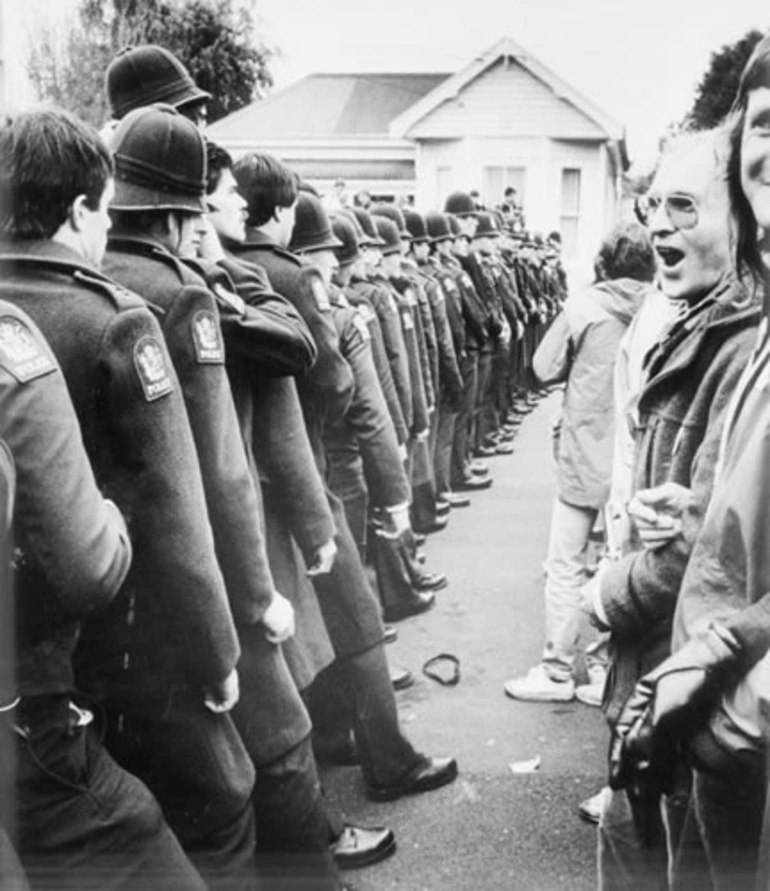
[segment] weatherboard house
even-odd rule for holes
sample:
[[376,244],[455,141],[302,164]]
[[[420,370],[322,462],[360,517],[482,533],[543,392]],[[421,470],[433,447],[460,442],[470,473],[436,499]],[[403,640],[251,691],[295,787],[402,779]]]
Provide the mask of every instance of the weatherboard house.
[[380,196],[413,195],[418,210],[441,209],[445,196],[454,189],[478,190],[487,204],[499,203],[506,186],[515,186],[525,209],[528,227],[541,231],[560,230],[568,259],[588,261],[595,253],[601,237],[619,215],[622,173],[628,165],[623,127],[509,38],[503,38],[456,73],[317,74],[309,76],[218,121],[209,128],[209,136],[237,156],[252,149],[274,154],[322,191],[331,191],[335,181],[343,178],[351,194],[362,188]]

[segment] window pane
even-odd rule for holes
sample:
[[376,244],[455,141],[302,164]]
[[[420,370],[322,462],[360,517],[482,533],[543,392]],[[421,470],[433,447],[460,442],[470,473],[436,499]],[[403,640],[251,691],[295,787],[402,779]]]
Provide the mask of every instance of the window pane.
[[561,201],[561,211],[562,215],[579,215],[580,211],[580,199],[581,171],[578,169],[562,169],[562,176]]

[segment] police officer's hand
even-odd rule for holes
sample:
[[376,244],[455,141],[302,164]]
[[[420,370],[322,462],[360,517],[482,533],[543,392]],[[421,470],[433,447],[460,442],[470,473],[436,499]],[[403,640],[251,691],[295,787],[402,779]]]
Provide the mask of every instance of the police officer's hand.
[[276,591],[270,604],[265,611],[262,617],[262,622],[265,627],[267,640],[275,644],[280,644],[292,637],[295,632],[295,614],[293,606],[285,597]]
[[214,713],[225,713],[231,710],[239,700],[239,683],[237,671],[235,669],[222,681],[204,688],[204,706]]
[[337,552],[337,547],[333,537],[320,547],[316,551],[312,565],[307,569],[307,575],[312,578],[316,576],[327,574],[331,571]]

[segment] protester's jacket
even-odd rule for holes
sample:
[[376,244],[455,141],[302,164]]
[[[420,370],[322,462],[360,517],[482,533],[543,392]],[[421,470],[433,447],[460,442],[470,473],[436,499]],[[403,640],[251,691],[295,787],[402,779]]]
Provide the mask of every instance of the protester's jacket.
[[601,508],[608,498],[611,478],[614,431],[613,374],[619,342],[650,286],[630,279],[620,279],[598,283],[570,298],[544,337],[533,359],[534,372],[543,383],[566,382],[557,457],[557,494],[562,501],[578,507]]
[[728,276],[667,330],[657,347],[648,356],[645,382],[638,403],[639,420],[633,490],[646,489],[671,480],[692,490],[693,502],[684,527],[686,532],[659,549],[640,549],[609,565],[601,580],[601,600],[618,654],[607,716],[612,721],[640,676],[655,667],[669,652],[672,616],[690,554],[712,492],[716,460],[726,409],[754,345],[760,310],[749,303],[742,287]]
[[770,548],[766,545],[770,520],[770,447],[770,346],[767,321],[764,320],[755,352],[733,394],[732,401],[726,412],[720,454],[716,467],[713,493],[683,578],[675,612],[672,643],[674,650],[715,621],[729,629],[740,643],[742,668],[746,670],[764,656],[770,646]]
[[117,504],[128,524],[134,552],[132,568],[116,599],[88,623],[77,661],[85,673],[77,680],[97,696],[108,684],[121,682],[136,671],[146,676],[153,669],[155,688],[181,677],[204,686],[223,680],[236,665],[239,649],[222,576],[217,563],[196,450],[179,383],[158,324],[141,299],[110,281],[73,251],[52,242],[25,242],[0,245],[0,296],[24,310],[41,329],[62,369],[100,491]]
[[405,421],[394,379],[379,318],[370,299],[373,287],[366,282],[359,280],[345,287],[345,295],[349,302],[358,309],[366,322],[369,330],[372,356],[382,391],[399,443],[404,444],[408,441],[409,431]]
[[141,296],[158,319],[182,389],[197,450],[217,556],[225,581],[236,624],[255,624],[273,598],[274,587],[266,552],[259,498],[250,474],[225,366],[225,347],[215,298],[203,279],[154,240],[112,232],[103,264],[104,271],[118,282]]
[[[3,589],[3,600],[16,601],[15,667],[13,645],[0,656],[4,677],[16,676],[16,692],[23,697],[71,692],[76,687],[71,662],[83,617],[109,604],[123,583],[130,567],[131,549],[126,526],[115,505],[102,498],[85,451],[78,422],[58,362],[32,320],[13,304],[0,300],[0,431],[5,493],[15,487],[15,509],[7,502],[3,504],[3,514],[13,518],[15,585]],[[10,559],[11,553],[5,550],[3,560]]]
[[355,383],[353,398],[344,419],[327,427],[326,443],[333,448],[337,441],[353,438],[360,448],[368,491],[373,505],[379,507],[390,507],[409,504],[410,488],[398,447],[398,443],[379,382],[373,360],[371,348],[371,337],[366,320],[357,308],[351,307],[338,289],[332,289],[333,316],[340,336],[341,351],[353,372]]

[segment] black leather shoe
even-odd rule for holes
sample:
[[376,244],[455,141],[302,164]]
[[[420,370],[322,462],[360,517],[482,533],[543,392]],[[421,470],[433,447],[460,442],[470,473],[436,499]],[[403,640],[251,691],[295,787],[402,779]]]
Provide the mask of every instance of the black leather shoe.
[[380,827],[371,829],[349,825],[343,827],[342,835],[330,845],[330,850],[339,869],[344,870],[361,868],[380,862],[393,854],[396,849],[396,841],[392,830]]
[[402,781],[394,785],[388,786],[367,786],[367,796],[370,800],[380,802],[391,801],[407,795],[417,794],[437,789],[454,781],[458,774],[458,767],[454,758],[430,758],[424,757],[414,769],[408,772]]
[[418,615],[431,609],[435,604],[435,594],[431,592],[424,593],[414,592],[412,597],[384,610],[384,618],[386,622],[397,622],[412,616]]
[[474,457],[489,457],[495,455],[495,445],[480,445],[473,451]]
[[441,531],[446,528],[448,518],[446,515],[442,517],[437,515],[434,520],[424,525],[417,524],[413,525],[413,530],[419,534],[426,535]]
[[386,644],[390,644],[395,642],[398,638],[398,630],[390,626],[385,626],[384,631],[384,635],[383,642]]
[[412,672],[407,669],[391,669],[390,676],[392,685],[395,691],[399,691],[407,689],[413,686],[415,682]]
[[479,476],[489,475],[489,467],[487,463],[475,459],[470,461],[468,466],[471,474]]
[[492,478],[488,475],[484,477],[474,475],[470,475],[458,483],[453,483],[453,487],[461,491],[470,491],[486,489],[492,485]]
[[443,590],[448,584],[447,576],[442,573],[426,572],[422,572],[413,580],[413,584],[416,589],[422,592]]

